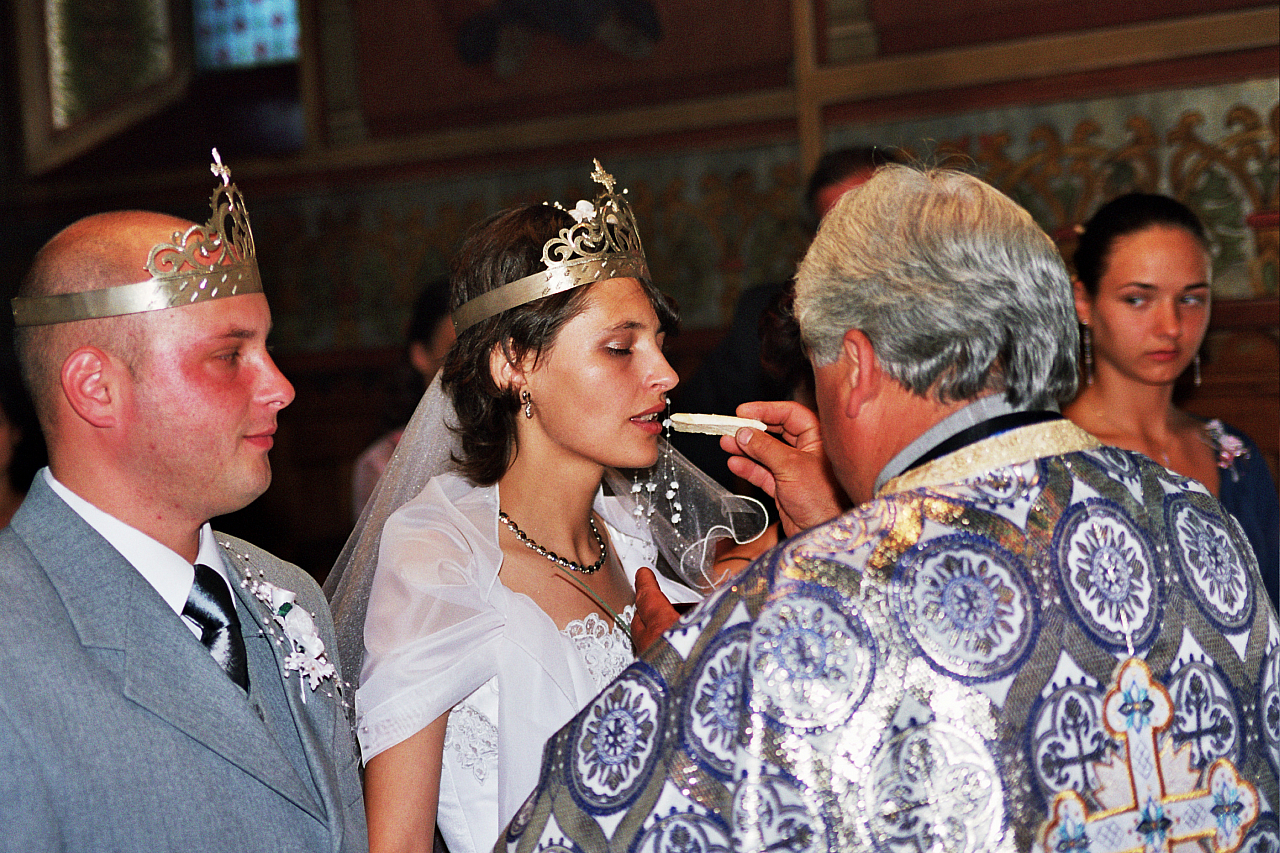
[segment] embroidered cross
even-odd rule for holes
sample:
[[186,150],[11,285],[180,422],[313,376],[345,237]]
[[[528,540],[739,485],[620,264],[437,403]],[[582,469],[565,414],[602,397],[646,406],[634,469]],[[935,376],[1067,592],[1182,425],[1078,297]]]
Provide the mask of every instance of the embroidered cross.
[[1068,782],[1074,777],[1078,778],[1078,784],[1070,784],[1071,788],[1092,787],[1090,768],[1097,762],[1103,760],[1115,745],[1095,723],[1091,714],[1087,713],[1086,699],[1078,694],[1067,697],[1061,721],[1061,735],[1051,739],[1040,762],[1042,771],[1060,789],[1068,787]]
[[1127,805],[1090,813],[1082,797],[1074,789],[1058,793],[1043,833],[1040,849],[1057,853],[1118,853],[1124,851],[1167,853],[1180,842],[1196,839],[1211,839],[1211,850],[1224,853],[1236,850],[1259,814],[1259,798],[1253,785],[1240,777],[1232,762],[1221,757],[1208,769],[1208,787],[1180,793],[1167,792],[1166,770],[1156,739],[1173,721],[1173,705],[1167,690],[1153,678],[1144,660],[1129,658],[1119,666],[1104,703],[1104,723],[1116,741],[1124,746],[1131,799]]
[[1195,766],[1202,767],[1208,763],[1207,757],[1215,745],[1229,743],[1235,733],[1235,726],[1232,720],[1215,701],[1213,691],[1206,683],[1206,679],[1201,672],[1193,672],[1188,680],[1187,689],[1181,699],[1186,729],[1172,733],[1176,746],[1190,741],[1196,751]]

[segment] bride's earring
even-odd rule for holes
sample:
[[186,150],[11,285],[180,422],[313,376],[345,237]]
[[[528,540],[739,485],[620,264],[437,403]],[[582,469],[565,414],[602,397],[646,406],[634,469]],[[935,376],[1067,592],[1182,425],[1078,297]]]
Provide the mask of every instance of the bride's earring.
[[526,389],[521,391],[521,400],[523,404],[525,419],[531,419],[533,415],[531,397],[530,392]]
[[1193,359],[1193,382],[1195,387],[1200,387],[1201,383],[1201,357],[1198,350]]

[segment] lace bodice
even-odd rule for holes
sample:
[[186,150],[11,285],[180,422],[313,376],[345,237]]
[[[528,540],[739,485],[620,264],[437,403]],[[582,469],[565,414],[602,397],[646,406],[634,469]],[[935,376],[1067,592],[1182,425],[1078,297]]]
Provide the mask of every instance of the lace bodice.
[[[483,785],[498,764],[498,729],[488,713],[497,704],[497,683],[492,679],[452,710],[446,726],[445,752],[447,757],[451,752],[459,767],[473,774],[477,783]],[[586,666],[597,688],[602,689],[634,660],[630,637],[620,626],[592,612],[586,618],[570,622],[560,633],[570,640]],[[635,605],[629,605],[622,613],[623,620],[629,625],[635,613]]]
[[[585,663],[598,689],[602,689],[633,661],[635,657],[629,635],[622,627],[592,611],[585,619],[572,621],[560,632],[571,640]],[[635,605],[630,605],[622,612],[622,618],[629,626],[635,613]]]
[[[497,768],[498,750],[498,729],[491,719],[472,704],[474,695],[453,708],[446,726],[445,752],[446,756],[451,752],[455,755],[458,766],[474,774],[477,783],[484,784],[486,778]],[[494,692],[492,684],[485,684],[480,690]]]

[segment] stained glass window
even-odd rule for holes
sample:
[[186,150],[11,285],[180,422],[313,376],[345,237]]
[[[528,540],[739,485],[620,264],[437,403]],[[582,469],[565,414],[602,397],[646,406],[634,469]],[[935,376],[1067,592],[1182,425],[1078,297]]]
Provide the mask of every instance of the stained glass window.
[[198,66],[208,69],[243,68],[292,61],[298,58],[298,23],[297,0],[194,0],[195,40]]

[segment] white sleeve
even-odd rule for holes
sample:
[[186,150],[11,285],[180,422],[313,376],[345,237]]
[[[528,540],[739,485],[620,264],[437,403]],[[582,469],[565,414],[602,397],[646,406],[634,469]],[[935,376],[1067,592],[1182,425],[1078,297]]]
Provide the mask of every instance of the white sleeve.
[[433,481],[421,495],[392,514],[385,526],[365,624],[365,659],[356,701],[358,734],[364,761],[417,733],[495,675],[505,618],[488,600],[502,552],[445,498]]

